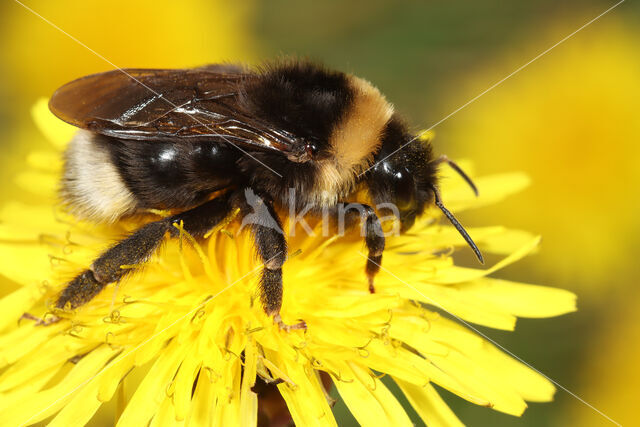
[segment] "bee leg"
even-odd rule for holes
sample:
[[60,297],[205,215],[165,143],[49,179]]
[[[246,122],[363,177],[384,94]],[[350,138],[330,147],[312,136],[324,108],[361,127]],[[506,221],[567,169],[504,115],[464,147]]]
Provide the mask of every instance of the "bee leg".
[[35,322],[35,326],[47,326],[58,322],[62,319],[57,316],[53,315],[48,318],[35,316],[25,311],[20,318],[19,321],[24,319],[31,320]]
[[107,285],[119,281],[128,274],[140,268],[121,268],[125,265],[136,265],[144,263],[155,251],[160,245],[165,235],[169,233],[171,237],[178,237],[180,231],[173,225],[182,223],[185,231],[195,237],[203,237],[206,233],[227,216],[230,211],[229,197],[225,195],[212,200],[192,209],[162,220],[149,223],[107,250],[94,261],[89,269],[84,271],[74,278],[60,294],[56,303],[57,308],[62,309],[66,307],[75,308],[88,302],[93,298]]
[[345,221],[348,226],[358,217],[355,215],[359,213],[365,237],[365,241],[368,251],[367,263],[365,269],[368,281],[370,293],[375,293],[374,279],[375,275],[379,272],[382,260],[382,256],[385,246],[385,238],[380,221],[373,208],[365,204],[355,203],[349,203],[345,209]]
[[280,312],[283,294],[282,271],[282,265],[286,259],[287,253],[287,247],[285,238],[282,232],[258,225],[252,228],[253,233],[260,256],[264,263],[260,284],[261,290],[261,301],[265,311],[269,316],[273,316],[274,322],[278,324],[279,328],[288,332],[292,330],[301,329],[306,329],[306,324],[304,321],[291,325],[284,323],[281,317]]
[[281,222],[270,201],[256,195],[248,188],[245,192],[245,200],[238,202],[243,218],[243,224],[248,226],[255,241],[257,252],[264,265],[260,282],[261,302],[267,315],[272,316],[274,321],[283,330],[288,332],[295,329],[306,329],[306,323],[302,321],[293,325],[285,324],[281,318],[280,311],[282,304],[283,291],[282,274],[282,267],[287,257],[287,245]]
[[374,210],[370,206],[364,205],[365,209],[366,220],[365,225],[365,241],[368,251],[369,251],[365,270],[368,280],[370,293],[375,293],[374,279],[375,275],[379,272],[382,260],[382,257],[385,246],[385,238],[380,221]]

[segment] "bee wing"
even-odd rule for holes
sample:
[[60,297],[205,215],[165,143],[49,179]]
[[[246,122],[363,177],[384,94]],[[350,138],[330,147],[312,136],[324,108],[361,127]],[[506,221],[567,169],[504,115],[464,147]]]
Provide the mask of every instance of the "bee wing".
[[262,149],[272,149],[286,153],[293,157],[304,152],[304,144],[296,137],[280,129],[275,129],[247,112],[241,102],[240,95],[243,85],[257,78],[256,74],[248,72],[239,66],[215,64],[199,68],[176,70],[144,69],[116,70],[84,77],[64,85],[55,92],[49,103],[50,110],[59,118],[75,126],[105,135],[123,139],[146,140],[169,140],[177,142],[183,138],[194,139],[221,140]]

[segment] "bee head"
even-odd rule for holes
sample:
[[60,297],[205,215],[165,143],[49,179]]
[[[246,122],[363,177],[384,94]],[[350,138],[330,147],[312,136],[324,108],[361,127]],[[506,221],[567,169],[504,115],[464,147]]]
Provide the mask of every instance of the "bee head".
[[436,164],[433,160],[431,146],[428,141],[416,141],[406,144],[414,138],[408,132],[404,124],[394,117],[388,124],[382,137],[382,145],[375,157],[375,163],[369,172],[368,183],[371,197],[376,205],[390,207],[399,217],[402,232],[410,229],[413,225],[417,216],[423,213],[426,205],[433,199],[434,195],[432,189],[436,184]]
[[417,136],[409,134],[404,124],[395,117],[389,121],[382,137],[382,145],[380,151],[376,154],[374,166],[368,171],[368,185],[371,197],[379,209],[390,209],[397,215],[400,222],[400,231],[405,232],[413,226],[417,217],[423,213],[428,203],[433,202],[444,214],[473,250],[480,262],[483,263],[483,258],[479,250],[467,232],[453,215],[442,203],[437,182],[437,168],[439,164],[446,163],[459,173],[477,195],[477,189],[469,177],[454,163],[445,156],[434,159],[430,142]]

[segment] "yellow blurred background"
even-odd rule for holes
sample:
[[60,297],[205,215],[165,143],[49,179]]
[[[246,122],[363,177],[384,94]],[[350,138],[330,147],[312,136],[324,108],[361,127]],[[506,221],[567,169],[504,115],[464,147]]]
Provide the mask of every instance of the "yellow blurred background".
[[[520,320],[515,333],[482,331],[617,422],[634,425],[640,371],[636,363],[640,355],[640,296],[636,255],[640,254],[640,203],[637,197],[640,186],[640,6],[626,1],[436,127],[435,149],[454,158],[470,158],[479,172],[525,171],[534,182],[528,190],[497,206],[467,213],[461,219],[469,226],[500,224],[541,233],[544,241],[539,253],[503,271],[502,277],[566,288],[578,294],[579,312],[556,319]],[[220,61],[255,63],[281,55],[305,56],[372,80],[418,130],[431,126],[616,3],[603,1],[476,2],[470,1],[396,2],[372,0],[368,2],[206,1],[22,1],[7,0],[0,7],[0,139],[2,146],[2,199],[28,197],[16,190],[12,177],[24,166],[23,156],[43,142],[30,119],[30,108],[39,96],[49,96],[59,85],[80,76],[119,67],[185,67]],[[443,393],[463,422],[472,425],[608,425],[612,423],[563,390],[558,390],[555,403],[531,405],[521,420],[477,407]],[[345,426],[355,423],[340,403],[334,408]],[[14,285],[4,282],[0,295],[7,293]]]

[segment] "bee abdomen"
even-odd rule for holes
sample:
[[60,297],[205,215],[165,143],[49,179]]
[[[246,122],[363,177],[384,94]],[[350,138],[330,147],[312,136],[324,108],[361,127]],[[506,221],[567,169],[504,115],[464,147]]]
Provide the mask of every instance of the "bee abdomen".
[[107,148],[95,139],[101,136],[81,129],[71,141],[65,154],[65,160],[64,173],[62,181],[61,196],[64,202],[70,209],[72,213],[80,218],[100,222],[112,222],[122,216],[133,212],[136,208],[137,203],[135,197],[127,187],[117,169],[111,160],[111,156]]
[[65,154],[66,160],[61,195],[73,214],[81,218],[99,222],[110,222],[137,211],[148,209],[187,209],[206,201],[212,192],[225,188],[238,180],[238,172],[235,164],[240,152],[220,142],[179,142],[122,140],[86,131],[79,131],[70,144]]
[[212,192],[229,186],[238,175],[235,163],[240,153],[238,150],[217,142],[195,141],[181,141],[177,143],[168,141],[147,141],[113,140],[108,146],[114,164],[121,176],[123,181],[135,198],[139,209],[186,209],[204,203]]

